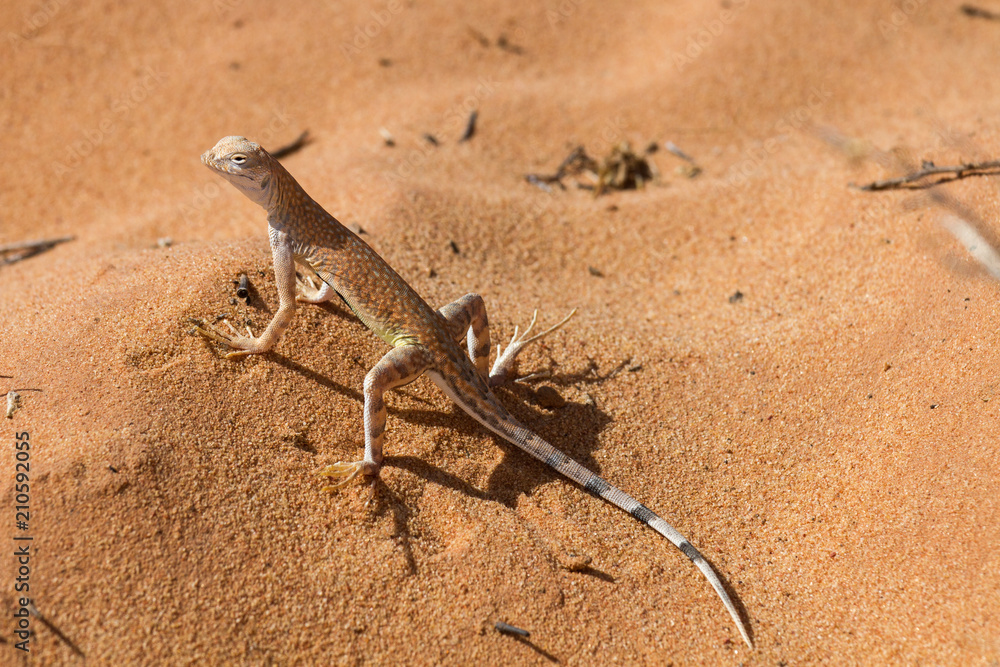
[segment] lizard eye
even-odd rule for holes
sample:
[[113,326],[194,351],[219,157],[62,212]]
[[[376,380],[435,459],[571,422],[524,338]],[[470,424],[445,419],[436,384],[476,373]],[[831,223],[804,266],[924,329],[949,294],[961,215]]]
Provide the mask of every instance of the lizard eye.
[[230,159],[234,164],[241,165],[245,163],[248,158],[244,155],[239,153],[233,155]]

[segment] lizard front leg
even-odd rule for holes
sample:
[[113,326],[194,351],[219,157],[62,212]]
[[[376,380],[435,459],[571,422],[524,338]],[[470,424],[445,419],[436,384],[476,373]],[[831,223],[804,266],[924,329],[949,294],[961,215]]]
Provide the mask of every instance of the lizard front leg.
[[294,314],[296,303],[295,288],[296,282],[292,244],[289,235],[269,226],[269,235],[279,301],[278,309],[262,334],[258,337],[247,327],[247,335],[243,335],[227,322],[231,335],[212,329],[196,327],[197,331],[204,336],[222,343],[234,350],[226,354],[226,358],[237,358],[251,354],[260,354],[269,351],[276,343],[290,324]]
[[460,341],[467,332],[469,355],[480,374],[487,381],[490,387],[500,386],[511,380],[516,366],[516,357],[528,344],[541,338],[558,329],[571,319],[575,313],[575,309],[560,322],[546,330],[533,336],[528,337],[536,321],[537,311],[527,329],[519,337],[517,327],[509,345],[504,351],[498,347],[498,356],[491,371],[487,372],[490,349],[490,338],[488,320],[484,301],[479,294],[469,294],[439,309],[438,313],[447,321],[451,334],[456,341]]
[[335,478],[339,481],[322,490],[337,490],[350,484],[358,475],[377,476],[383,462],[383,441],[386,422],[386,409],[383,397],[386,391],[408,384],[418,378],[430,364],[425,348],[415,345],[403,345],[388,352],[367,374],[364,383],[364,413],[365,451],[363,460],[351,462],[339,462],[323,469],[319,475]]

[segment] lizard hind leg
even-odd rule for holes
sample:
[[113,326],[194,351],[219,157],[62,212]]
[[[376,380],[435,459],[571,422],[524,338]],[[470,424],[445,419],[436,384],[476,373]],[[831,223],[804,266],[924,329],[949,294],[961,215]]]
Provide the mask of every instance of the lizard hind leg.
[[383,397],[386,391],[408,384],[420,376],[429,365],[428,354],[423,347],[416,345],[404,345],[391,349],[366,375],[364,386],[364,416],[365,448],[363,460],[351,462],[338,462],[323,469],[317,474],[338,480],[322,490],[338,490],[347,486],[360,476],[377,476],[383,461],[383,443],[386,421],[386,409]]
[[296,273],[296,284],[297,288],[296,293],[295,300],[300,303],[315,304],[320,304],[330,300],[335,293],[332,287],[324,281],[320,280],[320,284],[318,288],[312,276],[306,275],[304,276]]
[[470,293],[453,302],[442,307],[438,312],[447,322],[449,332],[454,340],[458,341],[467,336],[467,345],[470,358],[479,373],[485,380],[488,376],[488,366],[490,350],[490,337],[488,320],[484,299],[478,294]]
[[545,331],[530,336],[537,319],[537,310],[534,314],[531,322],[525,331],[519,335],[516,327],[512,340],[504,351],[498,345],[498,356],[491,371],[488,365],[491,344],[488,320],[484,301],[479,294],[470,293],[438,310],[439,314],[445,319],[453,340],[459,341],[467,334],[467,344],[470,358],[484,380],[487,380],[490,388],[500,386],[512,380],[516,367],[516,357],[527,345],[544,337],[566,324],[576,313],[575,308],[562,320]]
[[519,335],[517,326],[508,347],[504,350],[498,345],[498,355],[489,375],[489,387],[496,387],[502,385],[511,380],[516,367],[516,357],[527,345],[544,337],[560,328],[570,320],[577,312],[574,308],[568,315],[559,322],[546,330],[529,337],[537,319],[537,309],[534,313],[530,323],[523,333]]

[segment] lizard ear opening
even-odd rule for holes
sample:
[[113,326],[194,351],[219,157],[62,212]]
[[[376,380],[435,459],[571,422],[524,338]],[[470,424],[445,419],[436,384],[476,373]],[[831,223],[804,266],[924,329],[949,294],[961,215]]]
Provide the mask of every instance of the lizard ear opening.
[[262,190],[266,189],[269,184],[271,179],[271,175],[266,175],[261,181],[261,188]]

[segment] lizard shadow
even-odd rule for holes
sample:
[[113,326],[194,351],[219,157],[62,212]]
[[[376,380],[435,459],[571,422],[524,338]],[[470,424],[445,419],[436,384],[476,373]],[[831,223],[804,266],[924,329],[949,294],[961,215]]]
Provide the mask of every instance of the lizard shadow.
[[[515,508],[520,494],[529,495],[536,487],[563,476],[500,437],[491,433],[458,407],[453,405],[451,411],[389,408],[390,418],[399,418],[416,425],[451,429],[466,435],[490,435],[505,454],[490,476],[483,491],[438,468],[412,456],[386,456],[385,463],[405,468],[418,475],[475,497],[495,500],[510,508]],[[569,403],[552,411],[539,407],[535,390],[523,384],[510,384],[496,390],[501,400],[519,421],[564,453],[599,475],[600,469],[592,454],[599,446],[598,436],[611,421],[611,417],[594,403]],[[269,355],[276,362],[303,375],[310,380],[363,404],[364,398],[362,392],[333,381],[322,374],[272,351]],[[631,360],[626,359],[609,372],[600,375],[592,359],[581,371],[547,378],[549,384],[562,386],[600,384],[616,376]],[[417,394],[405,391],[411,399],[427,402]],[[572,430],[573,439],[570,443],[564,434]],[[513,400],[506,394],[514,394]]]
[[[569,403],[558,409],[550,416],[537,413],[539,409],[529,405],[524,401],[517,402],[507,407],[518,420],[553,446],[588,469],[600,475],[601,470],[593,455],[600,445],[599,436],[612,420],[608,414],[596,406],[579,403]],[[498,436],[492,435],[494,441],[505,454],[486,482],[486,493],[508,507],[515,507],[521,494],[530,495],[537,487],[556,479],[564,479],[563,475]],[[526,393],[531,390],[516,386],[511,393]]]
[[336,382],[319,372],[305,366],[288,357],[275,352],[272,350],[266,354],[270,359],[288,369],[296,372],[315,383],[337,392],[356,401],[363,403],[364,397],[362,392],[349,386],[344,385]]
[[[415,457],[405,456],[386,456],[386,463],[406,468],[423,477],[475,497],[492,499],[510,508],[516,507],[518,498],[522,493],[528,495],[540,485],[563,476],[500,437],[492,434],[458,407],[446,412],[435,409],[388,409],[392,418],[400,418],[417,425],[452,429],[467,435],[488,434],[505,453],[501,461],[490,474],[485,490],[481,491],[452,475]],[[496,391],[508,409],[523,424],[571,458],[598,474],[600,469],[592,454],[599,446],[598,436],[611,421],[611,417],[594,403],[569,403],[551,412],[539,407],[535,391],[526,385],[514,383],[500,388]],[[268,355],[274,362],[298,373],[313,382],[363,404],[363,392],[331,380],[327,376],[272,350]],[[548,384],[564,386],[600,384],[613,378],[631,361],[627,358],[609,372],[601,374],[592,360],[580,371],[547,377]],[[565,433],[570,431],[574,434],[571,443]],[[315,446],[306,445],[307,451],[316,452]],[[330,312],[340,312],[336,306],[330,306]],[[505,394],[512,394],[516,397],[513,401]],[[420,401],[419,395],[410,395]]]
[[373,497],[378,499],[379,514],[385,511],[391,512],[394,526],[393,536],[397,541],[403,553],[409,575],[417,575],[418,569],[411,542],[411,532],[409,526],[412,512],[405,502],[388,487],[380,478],[376,478],[372,489]]
[[[389,410],[391,416],[422,426],[449,428],[466,435],[489,435],[505,454],[491,473],[484,490],[480,491],[433,466],[413,457],[386,457],[386,462],[399,463],[416,474],[477,497],[491,499],[511,508],[516,507],[520,494],[530,495],[536,487],[563,476],[500,437],[493,434],[455,405],[449,413],[438,410]],[[599,445],[598,436],[611,421],[611,417],[595,404],[569,403],[552,411],[539,407],[534,390],[521,383],[498,388],[498,397],[520,422],[561,451],[589,469],[600,474],[600,469],[592,455]],[[573,385],[599,383],[614,375],[594,376],[592,364],[582,371],[568,376],[547,378],[548,384]],[[569,431],[573,433],[572,442],[563,434]],[[515,394],[513,401],[505,394]]]
[[448,472],[442,468],[435,466],[416,456],[406,455],[385,456],[383,464],[405,470],[430,482],[459,492],[471,497],[482,500],[492,500],[491,496],[472,485],[462,478]]
[[[361,325],[356,316],[344,305],[339,301],[328,301],[317,304],[308,304],[309,308],[317,308],[324,311],[328,314],[350,323]],[[307,304],[299,304],[300,308],[304,308]]]
[[[330,300],[315,304],[297,303],[297,309],[319,309],[342,320],[359,324],[358,318],[352,313],[341,296],[338,301]],[[264,297],[251,279],[247,284],[247,290],[246,305],[264,314],[273,316],[275,310]],[[297,271],[296,279],[301,275]]]
[[512,638],[515,640],[531,649],[550,662],[558,663],[562,662],[558,658],[537,645],[526,637],[514,635]]
[[[611,421],[611,417],[593,402],[587,404],[569,403],[555,411],[550,419],[538,406],[535,392],[524,385],[515,384],[500,388],[497,394],[515,394],[519,400],[503,402],[516,418],[555,447],[597,474],[601,472],[592,455],[598,445],[598,436]],[[529,495],[537,486],[562,476],[542,462],[533,460],[530,468],[525,465],[527,454],[498,436],[491,434],[495,442],[506,454],[491,473],[483,491],[460,478],[415,456],[387,456],[384,463],[408,470],[430,481],[479,499],[494,500],[514,510],[521,493]],[[489,432],[455,405],[449,413],[436,410],[389,410],[393,415],[419,425],[447,427],[468,434]],[[417,572],[417,564],[409,542],[410,509],[379,479],[375,479],[381,490],[384,510],[392,512],[396,535],[400,538],[408,569],[412,573]],[[602,384],[626,369],[631,362],[629,357],[607,372],[599,374],[597,364],[591,359],[580,371],[546,377],[548,384],[563,386]],[[272,351],[269,356],[276,362],[319,384],[361,403],[365,400],[362,392],[334,381],[320,373]],[[747,609],[729,581],[709,558],[705,557],[732,601],[752,640],[753,634]],[[588,566],[579,572],[610,582],[615,581],[612,576]],[[350,320],[350,315],[333,304],[326,303],[319,306],[328,313]],[[557,658],[524,638],[516,638],[550,661],[559,662]],[[571,445],[564,444],[564,434],[571,429],[575,438]],[[641,371],[642,366],[628,368],[629,373]],[[427,402],[416,394],[412,399]],[[572,429],[561,426],[571,423]],[[315,453],[315,447],[307,450]]]

